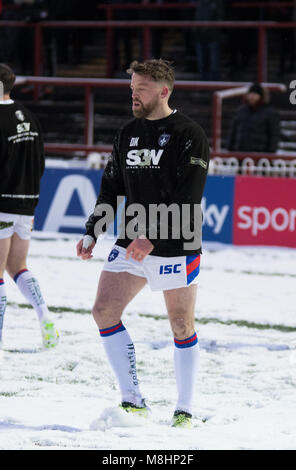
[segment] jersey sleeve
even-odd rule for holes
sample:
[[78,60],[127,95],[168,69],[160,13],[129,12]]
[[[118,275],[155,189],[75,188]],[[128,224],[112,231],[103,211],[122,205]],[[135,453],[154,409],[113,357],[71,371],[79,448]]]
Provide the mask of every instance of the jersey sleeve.
[[177,166],[177,184],[174,196],[174,202],[181,204],[188,203],[200,204],[201,202],[207,175],[209,163],[209,144],[206,136],[204,132],[201,128],[196,129],[192,129],[184,133],[180,140],[179,151],[180,158],[179,158]]
[[44,146],[43,131],[40,123],[37,119],[37,126],[39,134],[39,162],[40,174],[40,178],[41,178],[44,172],[45,168],[45,157]]
[[[92,236],[96,240],[100,234],[106,232],[109,225],[113,222],[117,208],[117,197],[125,195],[125,191],[124,182],[119,159],[119,133],[115,139],[112,152],[105,169],[102,177],[100,193],[99,193],[94,211],[89,217],[86,223],[86,230],[85,234]],[[97,223],[105,221],[102,223]]]

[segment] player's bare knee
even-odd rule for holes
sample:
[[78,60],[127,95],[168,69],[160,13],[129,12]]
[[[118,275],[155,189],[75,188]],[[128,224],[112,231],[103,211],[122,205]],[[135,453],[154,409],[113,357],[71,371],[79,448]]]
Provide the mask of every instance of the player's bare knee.
[[183,339],[187,338],[193,334],[194,328],[194,323],[190,317],[190,319],[185,317],[177,317],[171,319],[171,327],[175,338],[180,340]]
[[96,304],[93,306],[92,313],[95,321],[100,329],[109,327],[116,324],[120,321],[120,317],[121,315],[116,312],[108,307],[104,305],[98,305]]
[[92,314],[96,322],[98,323],[105,320],[105,319],[108,315],[108,309],[103,306],[102,306],[95,304],[92,309]]

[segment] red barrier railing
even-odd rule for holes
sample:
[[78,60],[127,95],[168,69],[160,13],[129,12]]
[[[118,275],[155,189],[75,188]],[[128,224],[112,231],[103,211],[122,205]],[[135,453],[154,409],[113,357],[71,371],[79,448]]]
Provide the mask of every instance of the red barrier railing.
[[[40,77],[17,77],[16,85],[32,84],[37,85],[45,85],[75,87],[81,87],[85,89],[84,102],[84,118],[85,122],[84,135],[84,145],[47,143],[45,145],[46,150],[53,152],[62,152],[84,151],[87,153],[94,151],[107,152],[111,150],[111,146],[101,145],[94,145],[94,88],[130,88],[130,79],[96,79],[62,78]],[[239,90],[243,87],[247,87],[251,84],[247,82],[213,82],[187,81],[177,80],[175,83],[175,89],[192,90],[205,90],[209,91],[228,90],[233,95],[236,88]],[[212,104],[212,125],[213,145],[214,151],[220,150],[216,139],[220,138],[219,130],[221,125],[221,112],[222,98],[218,93],[214,93]],[[273,83],[262,83],[262,86],[270,91],[285,91],[287,87],[283,84]],[[219,97],[218,102],[215,98]],[[258,158],[262,157],[261,153]]]
[[138,28],[142,29],[143,35],[143,56],[144,60],[150,58],[151,29],[158,29],[170,28],[181,29],[210,28],[229,29],[252,29],[258,30],[258,49],[257,72],[257,80],[260,82],[267,81],[267,51],[266,42],[267,30],[274,29],[287,29],[296,28],[296,22],[288,22],[280,23],[268,21],[263,22],[257,21],[242,21],[237,22],[223,21],[214,22],[198,21],[71,21],[61,22],[55,21],[36,23],[29,23],[13,21],[0,21],[0,27],[16,27],[35,28],[34,75],[38,76],[42,75],[42,33],[45,28],[99,28],[106,29],[107,33],[106,50],[105,55],[108,59],[106,76],[110,78],[112,69],[113,31],[116,28]]
[[232,3],[231,6],[237,8],[280,8],[287,7],[292,8],[295,6],[294,2],[290,1],[291,2],[279,2],[275,1],[265,2],[256,2],[248,1],[250,2],[246,2]]
[[97,7],[98,10],[105,10],[106,14],[106,18],[109,22],[113,19],[113,15],[114,11],[123,10],[153,10],[157,10],[192,9],[197,9],[198,3],[189,2],[185,2],[181,4],[179,3],[167,3],[163,4],[153,3],[142,3],[138,4],[125,2],[127,3],[121,4],[123,3],[115,4],[117,3],[109,4],[98,4]]
[[[104,4],[98,4],[96,8],[99,10],[105,10],[107,20],[113,20],[113,11],[124,10],[170,10],[177,9],[181,10],[188,9],[198,9],[198,1],[196,2],[185,2],[180,5],[180,3],[142,3],[136,4],[127,2],[123,4],[122,3]],[[246,9],[247,8],[275,8],[277,9],[285,7],[293,8],[296,5],[291,1],[284,2],[272,1],[268,2],[252,1],[247,2],[232,2],[229,7],[241,9],[242,8]]]
[[[70,144],[58,143],[53,144],[49,143],[45,143],[44,146],[45,150],[51,153],[64,154],[76,152],[86,153],[87,154],[91,152],[106,153],[111,153],[112,149],[112,145],[105,145],[101,144],[95,145]],[[265,158],[268,160],[278,159],[279,158],[286,161],[290,161],[296,158],[296,153],[283,154],[281,153],[270,153],[248,152],[218,151],[211,150],[210,155],[211,158],[216,157],[227,158],[234,157],[239,160],[243,160],[246,158],[251,158],[256,161]]]
[[[105,10],[107,19],[111,20],[113,15],[113,10],[124,10],[128,9],[135,10],[152,10],[187,9],[198,8],[198,2],[185,2],[180,5],[180,3],[152,3],[148,0],[147,2],[138,4],[132,3],[104,4],[99,3],[96,7],[99,10]],[[253,1],[246,2],[232,2],[229,7],[236,8],[272,8],[293,7],[296,5],[291,1],[284,2],[274,1],[267,2]],[[21,7],[17,5],[12,4],[4,5],[2,4],[2,0],[0,0],[0,14],[2,10],[15,10]]]

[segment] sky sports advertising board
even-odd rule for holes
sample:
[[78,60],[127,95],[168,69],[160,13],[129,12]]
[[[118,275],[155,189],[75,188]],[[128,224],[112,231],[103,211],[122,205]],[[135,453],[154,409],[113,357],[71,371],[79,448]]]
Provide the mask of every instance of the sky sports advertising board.
[[[260,245],[296,247],[296,179],[241,176],[227,176],[209,175],[207,181],[202,202],[203,214],[203,240],[238,245]],[[50,232],[75,233],[83,233],[86,220],[94,209],[96,200],[100,187],[103,170],[66,169],[52,168],[47,168],[41,182],[41,194],[35,216],[35,230]],[[116,233],[116,228],[120,221],[120,213],[123,207],[123,203],[119,208],[119,212],[115,221],[108,229],[108,234]]]

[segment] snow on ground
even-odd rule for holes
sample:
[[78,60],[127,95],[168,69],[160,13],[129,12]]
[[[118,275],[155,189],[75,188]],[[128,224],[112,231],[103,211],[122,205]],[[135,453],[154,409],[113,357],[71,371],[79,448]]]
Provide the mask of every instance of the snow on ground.
[[29,267],[35,273],[61,335],[61,342],[57,349],[46,351],[42,350],[37,316],[9,278],[5,277],[9,302],[5,317],[3,350],[0,359],[0,449],[188,449],[296,449],[295,425],[296,411],[296,249],[238,247],[206,245],[202,259],[196,315],[196,323],[201,349],[201,365],[194,406],[194,427],[191,431],[170,428],[170,423],[176,400],[176,390],[173,366],[173,343],[162,294],[152,293],[147,286],[125,310],[123,321],[134,341],[137,353],[138,375],[143,393],[152,409],[151,419],[143,424],[142,420],[129,422],[117,407],[120,398],[116,382],[107,362],[96,326],[90,314],[103,261],[112,246],[112,240],[102,240],[96,246],[94,260],[84,262],[75,257],[75,248],[78,237],[57,238],[34,232],[29,255]]

